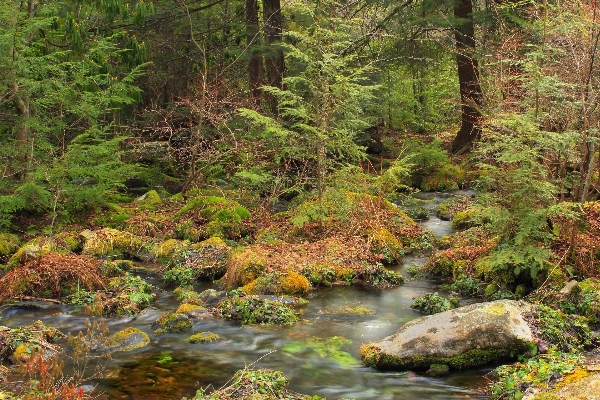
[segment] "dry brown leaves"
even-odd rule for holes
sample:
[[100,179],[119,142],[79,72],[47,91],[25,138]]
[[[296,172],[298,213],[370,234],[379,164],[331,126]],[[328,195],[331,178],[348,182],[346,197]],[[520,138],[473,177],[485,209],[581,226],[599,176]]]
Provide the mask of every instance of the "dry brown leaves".
[[101,271],[101,261],[90,257],[74,255],[47,254],[39,258],[31,261],[9,272],[0,279],[0,302],[6,302],[16,297],[29,295],[39,297],[60,297],[62,288],[84,288],[88,290],[104,287],[105,279]]

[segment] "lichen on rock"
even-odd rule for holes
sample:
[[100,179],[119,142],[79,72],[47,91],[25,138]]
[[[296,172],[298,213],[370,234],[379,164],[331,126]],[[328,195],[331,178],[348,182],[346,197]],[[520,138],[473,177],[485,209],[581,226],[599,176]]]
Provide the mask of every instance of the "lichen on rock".
[[417,319],[406,324],[395,333],[379,342],[366,344],[361,347],[361,356],[364,363],[379,369],[416,370],[427,370],[433,364],[445,364],[456,369],[461,369],[516,356],[525,352],[534,340],[533,334],[527,323],[520,315],[531,306],[513,301],[504,300],[495,302],[476,304]]

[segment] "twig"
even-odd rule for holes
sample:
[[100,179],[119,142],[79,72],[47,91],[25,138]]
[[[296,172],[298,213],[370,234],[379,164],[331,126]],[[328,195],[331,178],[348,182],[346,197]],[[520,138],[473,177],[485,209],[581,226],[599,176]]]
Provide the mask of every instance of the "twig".
[[59,300],[44,298],[35,297],[29,296],[19,296],[14,298],[23,301],[40,301],[53,303],[58,304],[62,304]]

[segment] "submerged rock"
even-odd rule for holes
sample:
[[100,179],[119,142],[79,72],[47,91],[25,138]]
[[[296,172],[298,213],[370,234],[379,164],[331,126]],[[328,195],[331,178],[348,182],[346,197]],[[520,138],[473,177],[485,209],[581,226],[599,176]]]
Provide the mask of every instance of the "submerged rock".
[[525,303],[509,300],[503,300],[492,302],[472,305],[417,319],[406,324],[395,333],[379,342],[366,344],[361,347],[362,363],[379,369],[410,370],[428,370],[432,364],[444,364],[456,369],[466,368],[516,356],[525,352],[534,340],[532,331],[521,314],[532,308]]
[[111,353],[119,351],[123,352],[132,350],[143,347],[149,344],[150,342],[149,336],[144,332],[136,328],[130,327],[111,335],[107,340],[103,349]]
[[166,312],[160,317],[152,324],[152,328],[155,335],[160,335],[164,333],[179,332],[191,329],[193,325],[193,323],[189,316],[185,314],[174,312],[175,313]]

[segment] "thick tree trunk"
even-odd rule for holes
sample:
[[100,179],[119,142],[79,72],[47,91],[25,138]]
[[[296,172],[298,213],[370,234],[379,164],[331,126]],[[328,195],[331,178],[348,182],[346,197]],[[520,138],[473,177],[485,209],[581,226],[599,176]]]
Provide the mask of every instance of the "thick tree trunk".
[[[282,41],[282,20],[280,0],[263,0],[263,8],[264,30],[265,43],[268,47],[265,54],[265,60],[267,79],[267,85],[282,89],[285,66],[283,50],[277,43]],[[273,114],[277,114],[278,101],[276,97],[267,94],[267,100],[270,109]]]
[[256,102],[260,102],[263,71],[262,61],[259,48],[260,43],[258,9],[258,4],[257,0],[246,0],[246,32],[249,57],[248,74],[249,72],[249,87],[252,97]]
[[479,81],[478,62],[473,57],[475,46],[472,0],[455,0],[454,15],[458,22],[455,27],[456,55],[461,101],[461,126],[452,143],[452,151],[456,153],[469,148],[474,141],[480,136],[481,130],[480,124],[482,115],[480,109],[483,102],[483,95]]

